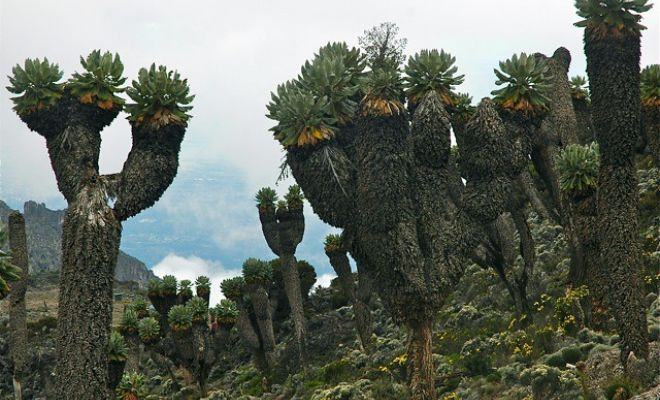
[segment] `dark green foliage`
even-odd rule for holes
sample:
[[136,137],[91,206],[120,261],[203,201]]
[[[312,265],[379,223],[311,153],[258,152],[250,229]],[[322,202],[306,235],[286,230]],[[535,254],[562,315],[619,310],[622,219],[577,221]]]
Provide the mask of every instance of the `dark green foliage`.
[[178,293],[185,296],[191,297],[192,295],[191,281],[189,280],[181,280],[179,283],[179,289]]
[[5,298],[10,292],[9,282],[20,279],[21,269],[11,263],[11,255],[4,252],[2,249],[5,245],[6,239],[6,232],[0,225],[0,300]]
[[588,99],[589,97],[588,87],[586,77],[579,75],[573,77],[570,79],[571,93],[572,98],[580,100],[583,99]]
[[232,326],[235,324],[239,314],[236,304],[234,301],[228,299],[224,299],[214,308],[219,324],[221,325],[228,326]]
[[388,22],[384,22],[379,25],[364,31],[364,35],[359,38],[359,43],[366,55],[368,65],[372,70],[384,68],[398,68],[405,60],[405,56],[403,53],[407,44],[407,39],[398,37],[399,27],[394,23]]
[[566,366],[566,362],[561,352],[557,352],[557,353],[552,354],[547,358],[546,363],[547,365],[558,368],[563,368]]
[[331,234],[327,235],[324,241],[324,248],[326,253],[331,253],[336,251],[340,251],[342,248],[342,244],[341,235],[337,234]]
[[288,192],[285,196],[285,198],[289,210],[300,210],[303,208],[303,204],[304,196],[299,185],[295,184],[289,187]]
[[318,97],[313,93],[299,87],[299,83],[292,81],[277,86],[276,93],[271,93],[271,100],[267,106],[268,112],[267,117],[277,121],[277,125],[269,129],[274,133],[274,137],[285,147],[312,145],[324,140],[328,140],[334,137],[336,130],[335,124],[337,120],[331,116],[330,100],[325,96]]
[[126,361],[128,353],[128,348],[124,339],[122,335],[115,331],[112,331],[109,338],[108,347],[108,357],[109,361],[119,361],[117,362]]
[[247,284],[256,284],[265,287],[269,286],[273,278],[273,273],[271,265],[267,262],[256,258],[248,258],[243,264],[243,275]]
[[260,213],[270,212],[274,212],[275,208],[275,204],[278,199],[277,192],[276,194],[275,190],[269,187],[265,187],[260,189],[257,193],[255,197]]
[[166,67],[161,65],[157,69],[154,63],[149,69],[141,68],[138,74],[138,80],[132,80],[132,87],[126,88],[126,93],[135,103],[126,105],[126,112],[130,114],[128,118],[135,126],[150,125],[156,128],[171,124],[186,126],[191,116],[187,113],[192,109],[191,103],[195,96],[190,94],[187,79],[181,79],[177,71],[168,71]]
[[573,346],[562,348],[561,351],[562,356],[566,363],[575,364],[583,358],[583,355],[579,348]]
[[456,59],[451,54],[447,53],[443,50],[431,49],[433,50],[422,50],[410,58],[407,65],[404,70],[407,76],[404,79],[406,90],[406,95],[411,103],[418,103],[428,91],[436,91],[445,105],[453,105],[456,96],[453,91],[454,86],[460,85],[464,80],[464,75],[456,75],[458,69],[454,64]]
[[29,58],[25,60],[24,67],[17,65],[12,69],[13,76],[8,76],[11,86],[5,87],[8,91],[19,96],[11,98],[14,104],[13,110],[19,115],[23,115],[55,105],[62,95],[63,88],[63,84],[57,82],[61,79],[63,74],[58,65],[50,62],[45,57],[42,62],[39,58],[33,60]]
[[160,326],[157,319],[153,317],[148,317],[142,319],[138,321],[138,333],[141,341],[148,344],[153,343],[159,340],[160,334]]
[[125,334],[130,333],[136,333],[138,330],[138,315],[136,311],[131,307],[125,307],[120,324],[119,328],[121,332]]
[[206,322],[208,313],[208,305],[205,300],[200,297],[196,296],[187,302],[186,306],[190,309],[192,316],[193,322]]
[[148,283],[147,291],[149,296],[160,296],[162,293],[163,288],[162,281],[157,279],[150,279]]
[[496,85],[507,85],[491,92],[494,96],[494,100],[500,107],[511,110],[530,113],[536,113],[547,110],[549,101],[548,94],[551,87],[550,83],[552,78],[547,63],[541,59],[525,53],[515,54],[511,58],[499,63],[501,70],[493,69],[497,77]]
[[660,64],[647,65],[641,72],[640,77],[640,90],[643,104],[650,105],[660,106]]
[[598,146],[595,142],[589,145],[584,145],[573,144],[566,146],[556,158],[555,161],[559,175],[559,185],[561,190],[570,196],[579,198],[590,195],[596,188],[598,183],[599,157]]
[[196,279],[195,283],[196,289],[204,288],[205,289],[210,290],[211,283],[209,278],[206,276],[200,276]]
[[168,313],[168,322],[172,330],[176,332],[179,331],[183,331],[188,329],[192,326],[193,318],[193,314],[191,308],[184,305],[174,305]]
[[177,292],[178,283],[176,277],[169,275],[164,275],[162,282],[162,287],[161,291],[162,295],[167,296],[176,296]]
[[577,14],[584,19],[574,24],[575,26],[599,29],[605,33],[610,30],[627,31],[637,32],[646,28],[638,22],[641,20],[641,13],[645,12],[652,8],[652,4],[647,4],[649,0],[576,0],[575,5],[577,9]]
[[232,300],[240,299],[243,297],[245,288],[245,279],[241,276],[237,276],[237,277],[226,279],[221,282],[221,290],[225,297]]
[[121,400],[132,399],[143,399],[147,394],[147,389],[145,385],[145,376],[136,372],[129,372],[124,374],[116,390],[117,398]]
[[277,212],[284,212],[288,211],[288,205],[286,201],[287,200],[279,200],[276,205],[276,208]]
[[393,68],[380,68],[382,69],[373,70],[366,74],[361,80],[361,84],[362,90],[365,94],[361,104],[363,114],[378,115],[397,115],[403,112],[404,108],[402,103],[403,95],[403,81],[398,70]]
[[345,43],[330,43],[320,49],[311,62],[307,60],[302,67],[297,83],[306,91],[312,93],[317,97],[326,97],[329,103],[327,110],[330,116],[340,123],[347,123],[352,119],[357,109],[356,97],[359,91],[358,79],[361,75],[364,68],[363,57],[359,54],[359,50],[354,48],[349,50]]
[[610,382],[603,388],[603,392],[607,400],[626,400],[632,398],[638,391],[639,385],[637,383],[625,378],[617,378]]
[[101,54],[100,50],[94,50],[85,59],[81,56],[80,61],[85,71],[81,74],[76,72],[67,84],[73,96],[78,98],[84,104],[96,103],[99,107],[105,109],[120,108],[125,104],[125,100],[115,95],[122,92],[126,89],[121,87],[127,79],[122,76],[124,69],[123,65],[118,54],[113,55],[109,52]]

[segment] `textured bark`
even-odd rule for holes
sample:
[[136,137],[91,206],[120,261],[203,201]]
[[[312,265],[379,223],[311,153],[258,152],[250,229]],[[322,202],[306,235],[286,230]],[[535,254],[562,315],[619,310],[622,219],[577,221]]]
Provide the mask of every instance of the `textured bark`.
[[578,142],[583,145],[588,144],[594,141],[595,137],[591,114],[590,105],[586,99],[577,99],[573,98],[573,103],[577,124],[577,129]]
[[660,105],[656,104],[647,104],[642,106],[642,126],[644,135],[648,144],[649,150],[654,162],[655,166],[660,168]]
[[21,269],[19,280],[11,283],[11,291],[9,295],[9,328],[10,333],[9,344],[11,359],[13,366],[14,399],[22,400],[22,382],[27,372],[27,330],[25,297],[27,289],[28,269],[28,262],[27,243],[24,217],[18,212],[12,212],[8,217],[8,225],[9,247],[11,251],[11,263]]
[[408,346],[408,376],[411,393],[411,399],[416,400],[436,400],[435,381],[435,376],[432,358],[432,321],[420,321],[420,323],[410,325],[410,338]]
[[640,38],[638,33],[611,31],[601,35],[595,28],[586,28],[584,37],[587,71],[591,87],[592,115],[600,152],[600,165],[597,207],[599,231],[601,264],[607,279],[606,284],[610,306],[617,323],[617,329],[621,337],[621,360],[624,365],[631,351],[639,358],[648,358],[648,342],[646,321],[639,272],[640,249],[637,241],[638,229],[638,205],[637,182],[634,161],[634,148],[640,128],[640,94],[639,83]]
[[[358,300],[356,292],[355,283],[346,251],[342,250],[334,250],[336,251],[326,252],[332,266],[338,277],[342,290],[351,303],[355,317],[356,327],[363,349],[367,350],[370,348],[371,336],[371,316],[368,307],[362,299]],[[366,286],[368,280],[365,272],[359,279],[365,281],[360,289],[366,292],[370,292]]]
[[294,327],[298,356],[302,366],[306,367],[306,332],[305,321],[298,269],[295,255],[284,254],[281,258],[283,280],[287,297],[291,311],[291,317],[294,323]]
[[236,325],[240,338],[252,353],[254,366],[261,371],[266,371],[268,367],[265,358],[261,340],[249,316],[249,312],[243,301],[239,299],[233,299],[236,303],[239,313]]
[[[146,133],[147,129],[134,129],[134,146],[121,174],[100,177],[98,165],[101,141],[100,131],[117,116],[119,109],[104,110],[93,104],[83,105],[66,90],[59,102],[51,108],[20,117],[29,128],[36,131],[46,139],[48,151],[59,189],[69,204],[64,218],[62,245],[62,267],[60,275],[56,379],[57,398],[66,399],[80,398],[109,399],[111,395],[108,390],[108,365],[106,352],[111,320],[113,278],[119,248],[122,220],[152,205],[170,183],[176,170],[179,145],[185,129],[169,125],[158,130]],[[119,193],[117,213],[110,207],[108,196]]]
[[140,341],[139,335],[135,332],[129,333],[122,335],[125,339],[128,349],[128,354],[125,369],[128,371],[134,371],[139,372],[140,368],[140,358],[141,354]]
[[266,362],[269,369],[275,368],[275,358],[274,354],[275,346],[275,341],[272,318],[268,297],[268,294],[265,289],[257,284],[247,284],[247,288],[253,308],[260,334],[262,347]]
[[516,229],[520,237],[520,252],[522,256],[524,266],[520,274],[516,279],[517,294],[516,297],[518,308],[524,314],[529,315],[530,307],[527,295],[527,285],[529,277],[532,275],[536,256],[535,252],[534,241],[527,220],[527,214],[522,210],[516,210],[512,215]]

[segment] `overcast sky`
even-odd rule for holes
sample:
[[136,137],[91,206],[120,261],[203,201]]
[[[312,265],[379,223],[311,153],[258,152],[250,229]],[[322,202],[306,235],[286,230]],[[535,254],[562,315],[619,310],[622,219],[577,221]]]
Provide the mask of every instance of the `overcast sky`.
[[[80,68],[79,57],[95,49],[110,50],[121,55],[129,81],[136,77],[139,68],[155,62],[177,70],[188,79],[195,98],[192,118],[181,152],[181,171],[208,169],[240,182],[246,193],[253,193],[260,187],[274,184],[282,155],[280,147],[267,130],[273,123],[264,116],[270,92],[281,82],[296,76],[301,64],[327,41],[345,41],[353,46],[365,29],[384,21],[395,22],[400,28],[400,34],[408,39],[408,55],[426,48],[441,48],[456,56],[459,72],[465,74],[465,83],[458,88],[478,99],[495,89],[493,69],[499,61],[521,51],[551,53],[559,46],[568,47],[573,57],[571,74],[585,74],[585,63],[582,47],[582,30],[572,25],[577,19],[572,0],[375,1],[339,0],[331,2],[297,1],[248,1],[236,2],[206,1],[68,1],[2,0],[0,27],[0,79],[4,88],[12,66],[28,57],[46,57],[60,65],[66,78]],[[26,128],[12,111],[9,93],[2,88],[0,92],[0,197],[15,205],[29,199],[44,202],[52,208],[66,206],[57,189],[43,139]],[[130,134],[128,122],[121,116],[104,131],[101,164],[102,173],[118,172],[129,150]],[[643,23],[648,27],[642,37],[642,64],[658,63],[660,6],[646,13]],[[252,198],[248,196],[245,207],[253,207]],[[232,221],[232,215],[226,215],[225,221]],[[223,204],[220,191],[218,204]]]

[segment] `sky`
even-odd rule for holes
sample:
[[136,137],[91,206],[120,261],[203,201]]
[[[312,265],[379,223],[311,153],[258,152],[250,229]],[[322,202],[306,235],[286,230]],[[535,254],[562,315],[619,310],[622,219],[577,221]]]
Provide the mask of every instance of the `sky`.
[[[265,117],[265,106],[277,84],[296,76],[302,63],[328,41],[343,41],[356,46],[364,30],[387,20],[400,26],[400,35],[408,39],[406,53],[410,55],[422,49],[441,48],[455,56],[459,71],[466,79],[458,89],[480,99],[495,89],[493,69],[499,62],[518,52],[551,54],[559,45],[568,48],[573,58],[570,75],[586,75],[581,30],[572,25],[577,21],[572,0],[374,1],[244,1],[240,2],[148,0],[133,1],[1,0],[0,5],[0,82],[6,87],[13,66],[29,57],[45,57],[59,64],[66,78],[81,68],[78,57],[98,48],[120,53],[129,82],[136,77],[138,70],[155,62],[177,70],[190,82],[191,92],[196,94],[192,116],[180,154],[181,168],[175,182],[157,205],[126,222],[121,248],[146,262],[158,274],[173,273],[181,277],[193,271],[220,278],[240,273],[240,260],[249,256],[271,258],[260,231],[253,198],[259,187],[275,185],[284,152],[268,131],[274,123]],[[0,88],[0,198],[16,208],[28,199],[46,203],[50,208],[63,208],[67,205],[57,189],[43,138],[28,130],[11,109],[10,93]],[[118,173],[130,149],[130,129],[123,113],[102,134],[101,173]],[[322,237],[335,230],[321,223],[307,206],[307,231],[298,255],[315,264],[318,274],[326,284],[333,275],[322,249]],[[642,42],[642,65],[660,62],[660,6],[645,14]],[[282,182],[276,189],[283,194],[291,181]]]

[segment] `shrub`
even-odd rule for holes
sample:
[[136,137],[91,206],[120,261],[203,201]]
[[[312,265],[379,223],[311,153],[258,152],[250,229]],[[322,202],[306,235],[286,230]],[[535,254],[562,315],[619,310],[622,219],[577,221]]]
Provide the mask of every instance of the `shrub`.
[[192,326],[193,318],[192,310],[188,307],[183,305],[176,305],[171,308],[168,314],[168,321],[173,331],[183,331],[188,329]]
[[206,322],[208,313],[208,306],[205,300],[200,297],[196,296],[189,300],[187,304],[191,312],[193,322]]
[[138,322],[138,333],[141,341],[147,344],[155,342],[159,340],[160,334],[160,327],[157,319],[150,317],[142,319]]
[[603,390],[603,392],[607,400],[625,400],[629,399],[635,395],[639,389],[639,385],[637,383],[622,377],[618,377],[608,383]]
[[561,353],[566,363],[574,364],[581,360],[583,356],[583,355],[579,348],[578,348],[574,346],[572,346],[561,349]]
[[125,341],[122,335],[115,331],[112,331],[109,339],[108,346],[108,357],[109,361],[122,362],[127,359],[128,349]]

